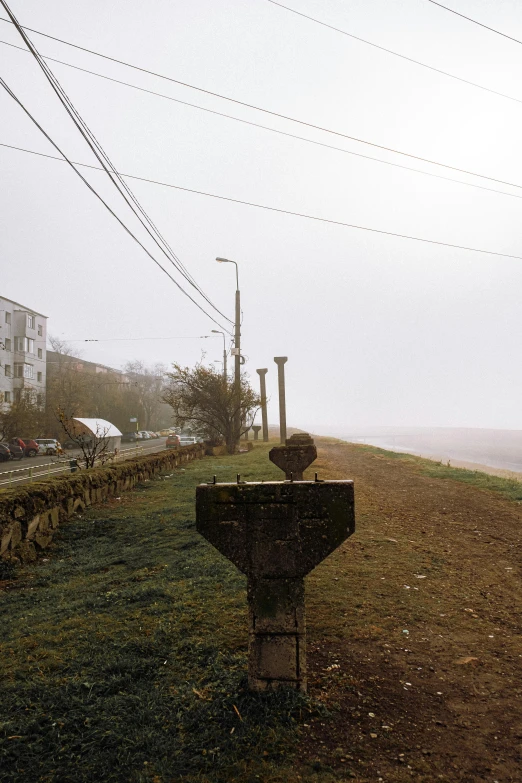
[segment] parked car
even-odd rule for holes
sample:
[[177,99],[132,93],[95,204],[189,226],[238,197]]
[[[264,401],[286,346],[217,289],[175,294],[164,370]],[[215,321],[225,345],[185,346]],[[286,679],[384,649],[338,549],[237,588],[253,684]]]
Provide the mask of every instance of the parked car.
[[10,459],[16,459],[21,460],[24,456],[24,449],[15,440],[3,445],[7,447],[10,453]]
[[153,439],[157,439],[159,437],[156,433],[152,431],[148,431],[149,436]]
[[127,432],[122,434],[121,438],[121,442],[136,442],[138,439],[138,433],[136,432]]
[[39,445],[34,439],[30,439],[25,441],[25,445],[24,452],[26,457],[32,457],[36,456],[39,452]]
[[10,461],[11,457],[11,452],[9,447],[7,443],[0,443],[0,462]]
[[180,444],[180,439],[179,435],[175,434],[171,434],[167,436],[166,441],[166,448],[169,449],[175,448],[179,448]]
[[162,429],[159,433],[160,436],[162,437],[166,437],[172,433],[172,430],[169,428],[165,428],[167,429]]
[[54,455],[59,454],[63,452],[62,447],[59,441],[55,439],[44,439],[38,438],[34,441],[39,447],[39,455]]
[[180,438],[180,442],[182,446],[185,445],[193,445],[197,443],[198,442],[196,438],[191,436],[181,436]]
[[141,439],[144,440],[150,439],[151,436],[150,435],[147,431],[140,431]]

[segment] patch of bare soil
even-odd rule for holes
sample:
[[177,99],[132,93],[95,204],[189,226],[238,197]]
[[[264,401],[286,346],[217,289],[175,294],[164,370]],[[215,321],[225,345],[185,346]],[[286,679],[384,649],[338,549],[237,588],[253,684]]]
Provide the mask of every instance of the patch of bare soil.
[[521,505],[492,493],[448,479],[427,477],[415,462],[389,458],[350,444],[324,444],[313,468],[324,478],[354,478],[356,491],[357,532],[310,576],[307,584],[309,693],[330,709],[330,717],[317,717],[304,726],[299,761],[303,777],[308,777],[312,770],[343,780],[372,781],[423,781],[514,783],[522,780],[522,730],[521,559]]

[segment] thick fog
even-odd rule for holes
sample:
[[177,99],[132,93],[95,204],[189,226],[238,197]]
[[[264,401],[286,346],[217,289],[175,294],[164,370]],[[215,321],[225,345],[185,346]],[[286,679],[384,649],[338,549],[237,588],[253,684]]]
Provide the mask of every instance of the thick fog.
[[[121,172],[196,190],[350,224],[522,257],[521,220],[522,47],[421,0],[288,0],[289,6],[382,46],[518,99],[508,100],[405,61],[295,15],[264,0],[179,0],[83,2],[12,0],[12,7],[22,24],[202,88],[384,146],[519,185],[510,186],[445,169],[292,123],[122,66],[30,33],[40,53],[209,109],[354,152],[482,186],[478,189],[307,143],[165,99],[49,62],[67,93]],[[214,262],[217,255],[238,261],[243,314],[242,346],[254,384],[258,367],[269,367],[270,421],[277,421],[276,355],[286,355],[288,424],[314,430],[366,425],[522,428],[520,340],[522,260],[455,249],[273,212],[135,180],[127,181],[198,283],[222,311],[234,319],[234,267]],[[118,367],[135,358],[155,363],[210,361],[222,358],[222,338],[131,340],[121,338],[197,338],[219,328],[192,304],[129,237],[65,164],[0,146],[2,294],[49,316],[49,332],[71,342],[87,359]],[[92,164],[94,159],[29,54],[0,44],[0,74],[71,159]],[[52,155],[57,154],[3,89],[0,93],[0,142]],[[457,9],[522,40],[522,5],[513,1],[459,0]],[[104,174],[82,170],[142,239],[129,212],[110,190]],[[24,46],[12,25],[0,23],[1,40]]]

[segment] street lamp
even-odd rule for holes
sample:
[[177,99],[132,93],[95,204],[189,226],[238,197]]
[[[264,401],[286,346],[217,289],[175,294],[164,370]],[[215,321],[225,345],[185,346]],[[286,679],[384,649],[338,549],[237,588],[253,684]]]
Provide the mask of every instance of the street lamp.
[[240,339],[240,318],[241,314],[240,305],[240,295],[238,273],[238,265],[235,261],[217,256],[216,261],[219,263],[231,263],[235,265],[236,269],[236,284],[235,307],[235,322],[234,345],[233,353],[234,357],[234,394],[236,402],[236,410],[234,420],[236,438],[236,442],[239,443],[240,436],[241,420],[240,410],[241,406],[240,380],[241,364]]
[[220,334],[223,336],[223,372],[225,385],[227,381],[227,357],[226,346],[225,333],[222,331],[213,329],[211,333]]

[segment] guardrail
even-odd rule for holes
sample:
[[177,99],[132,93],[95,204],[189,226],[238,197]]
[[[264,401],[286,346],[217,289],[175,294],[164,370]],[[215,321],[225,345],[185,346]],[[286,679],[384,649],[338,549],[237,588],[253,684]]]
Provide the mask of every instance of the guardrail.
[[[67,473],[85,469],[79,464],[72,466],[71,461],[81,462],[81,457],[70,457],[64,456],[53,462],[0,472],[0,488],[8,488],[23,482],[29,483],[38,480],[42,480],[61,473]],[[127,448],[116,453],[110,452],[103,454],[95,463],[94,467],[118,462],[151,453],[156,453],[164,449],[155,444],[148,446],[139,446]],[[7,478],[1,478],[5,474]]]

